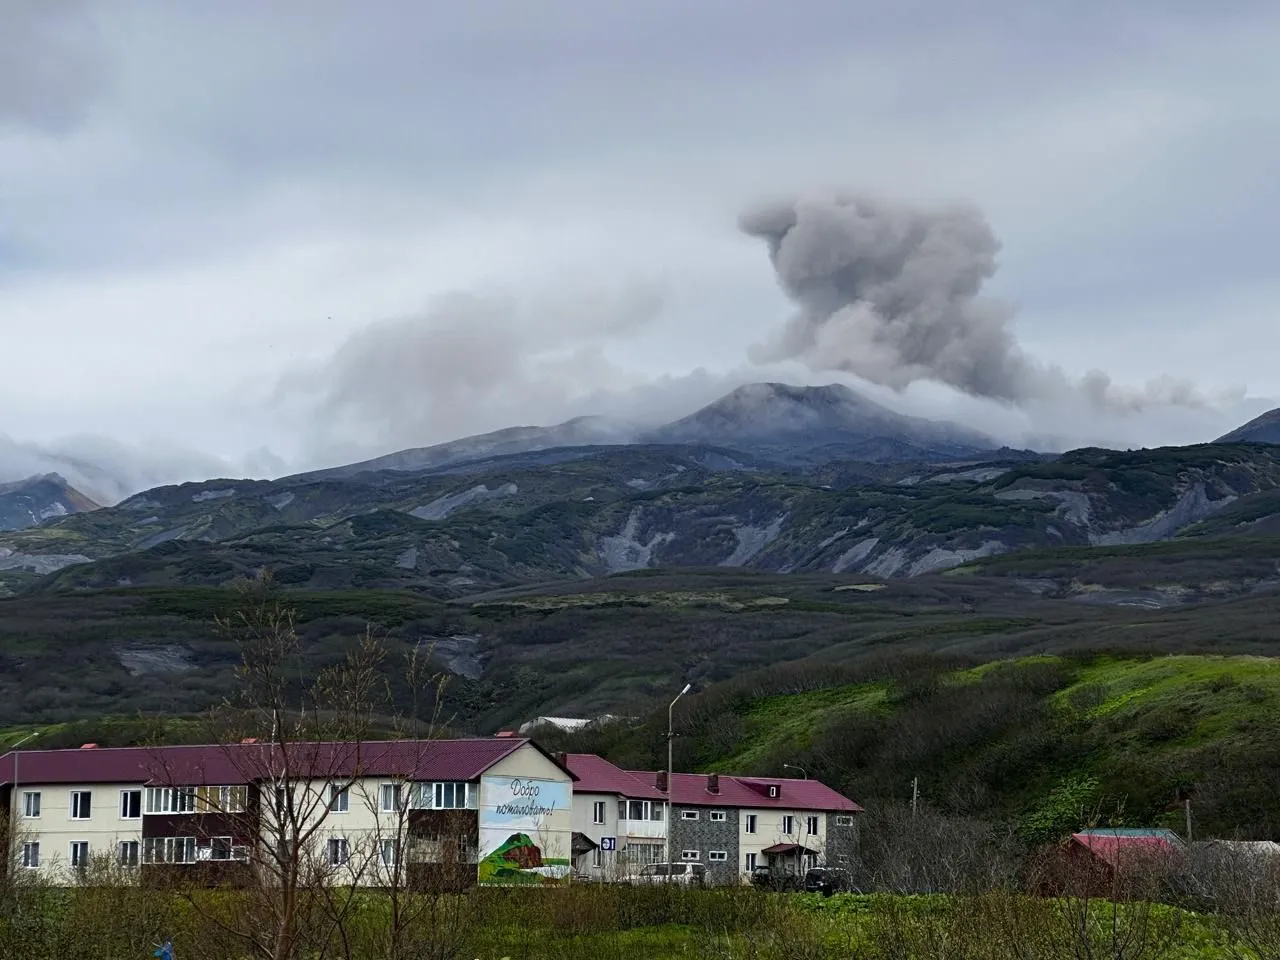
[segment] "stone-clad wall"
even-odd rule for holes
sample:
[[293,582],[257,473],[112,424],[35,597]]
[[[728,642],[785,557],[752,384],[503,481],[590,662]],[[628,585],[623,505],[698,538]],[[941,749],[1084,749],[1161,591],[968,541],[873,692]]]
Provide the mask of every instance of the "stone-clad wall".
[[[717,808],[672,806],[669,828],[671,837],[671,860],[678,863],[684,850],[698,850],[698,860],[707,867],[707,884],[738,884],[742,868],[739,851],[739,810],[732,807]],[[710,851],[724,851],[728,858],[720,862],[710,860]],[[683,812],[690,809],[698,813],[698,820],[684,820]],[[713,821],[710,816],[713,810],[724,813],[725,821]]]
[[857,815],[852,815],[852,825],[837,826],[837,819],[851,815],[847,814],[827,813],[826,818],[826,840],[825,861],[827,865],[840,867],[855,868],[858,862],[859,850],[859,827]]

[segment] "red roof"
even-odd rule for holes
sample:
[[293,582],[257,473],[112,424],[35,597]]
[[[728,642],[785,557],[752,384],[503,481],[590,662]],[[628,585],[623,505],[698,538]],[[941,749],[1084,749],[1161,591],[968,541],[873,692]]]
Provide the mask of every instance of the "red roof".
[[812,854],[817,854],[821,851],[812,850],[800,844],[792,843],[779,843],[763,849],[761,852],[766,855],[782,855],[795,853]]
[[607,760],[595,754],[567,754],[564,759],[565,765],[574,773],[578,780],[574,787],[575,792],[618,794],[627,798],[664,800],[666,795],[655,789],[653,775],[634,775],[618,767]]
[[393,776],[416,780],[474,780],[495,763],[531,741],[521,738],[477,738],[448,740],[293,743],[286,749],[270,744],[252,744],[40,750],[26,750],[0,755],[0,785],[14,783],[15,775],[21,783],[159,783],[186,785],[243,783],[283,774],[314,777]]
[[1136,862],[1150,863],[1159,859],[1176,855],[1180,853],[1177,847],[1162,836],[1140,836],[1093,833],[1078,833],[1072,835],[1072,839],[1110,867],[1117,868],[1123,864],[1131,866]]
[[[819,781],[802,779],[741,777],[718,775],[718,794],[707,789],[713,775],[676,773],[672,777],[671,803],[683,806],[722,806],[792,810],[804,810],[861,812],[863,808]],[[627,771],[633,776],[655,786],[657,774],[643,771]],[[778,786],[777,797],[769,797],[769,786]]]

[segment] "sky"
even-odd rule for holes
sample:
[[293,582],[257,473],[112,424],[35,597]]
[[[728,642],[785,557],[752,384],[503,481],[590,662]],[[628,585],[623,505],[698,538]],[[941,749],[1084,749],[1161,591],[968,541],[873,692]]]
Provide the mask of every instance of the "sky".
[[[586,412],[647,421],[681,415],[748,380],[847,381],[900,410],[967,421],[1013,443],[1146,445],[1211,439],[1280,398],[1280,277],[1273,268],[1280,237],[1279,5],[1268,2],[1004,2],[769,0],[472,0],[468,4],[321,0],[3,0],[0,4],[0,481],[71,460],[110,474],[114,491],[215,474],[277,475],[516,424],[551,423]],[[842,338],[811,338],[805,349],[776,349],[813,309],[750,218],[764,205],[853,196],[926,212],[961,203],[993,238],[979,293],[1035,381],[1044,371],[1063,387],[1052,395],[985,396],[920,375],[884,376],[825,352]],[[1100,370],[1111,394],[1146,398],[1130,404],[1094,403]]]

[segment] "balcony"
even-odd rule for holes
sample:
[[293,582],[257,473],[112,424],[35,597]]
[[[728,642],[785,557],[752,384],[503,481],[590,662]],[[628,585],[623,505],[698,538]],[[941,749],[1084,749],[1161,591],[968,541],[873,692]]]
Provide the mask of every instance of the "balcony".
[[619,837],[627,837],[653,839],[662,839],[666,837],[666,821],[655,821],[651,819],[638,819],[634,820],[620,819],[617,828]]

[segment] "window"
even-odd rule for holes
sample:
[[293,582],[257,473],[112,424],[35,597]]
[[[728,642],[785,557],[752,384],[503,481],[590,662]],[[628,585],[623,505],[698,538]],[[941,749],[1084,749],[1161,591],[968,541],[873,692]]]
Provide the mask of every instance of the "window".
[[693,850],[681,850],[681,861],[697,861],[701,853],[695,849]]
[[90,819],[92,808],[92,791],[72,791],[70,795],[70,819]]
[[745,869],[749,872],[754,870],[757,865],[757,853],[749,853],[745,855]]
[[699,819],[699,811],[686,809],[681,811],[681,819],[688,821],[695,821]]
[[245,810],[247,798],[247,787],[243,785],[207,785],[196,788],[195,794],[197,802],[195,808],[198,812],[241,813]]
[[27,819],[36,819],[41,817],[41,793],[37,791],[29,791],[23,793],[23,817]]
[[627,820],[627,800],[618,800],[618,820]]
[[808,816],[806,819],[806,834],[813,837],[819,833],[819,817],[815,816]]
[[32,869],[38,868],[40,864],[40,846],[39,842],[27,842],[23,844],[21,865],[25,868]]
[[229,861],[232,857],[232,837],[215,837],[211,839],[209,859],[216,861]]
[[401,809],[402,795],[402,785],[398,783],[381,784],[380,797],[380,808],[383,813],[397,812]]
[[663,848],[662,844],[644,843],[627,844],[623,851],[623,858],[628,862],[634,864],[652,864],[661,862],[663,858]]
[[787,815],[782,817],[782,834],[788,836],[795,832],[795,817],[791,815]]
[[708,852],[708,861],[713,862],[727,862],[727,852],[720,850],[713,850]]
[[72,867],[78,869],[84,869],[88,867],[90,858],[90,850],[88,841],[75,841],[70,843],[70,851],[69,860]]
[[779,789],[777,785],[770,785],[768,788],[768,794],[769,798],[776,799],[779,795]]
[[345,787],[340,788],[335,784],[329,784],[329,796],[328,809],[332,812],[341,813],[345,813],[349,811],[349,788]]
[[606,803],[602,801],[593,802],[593,824],[605,824]]
[[748,834],[753,834],[757,833],[757,815],[753,814],[748,814],[745,819],[745,832]]
[[835,825],[839,827],[848,827],[853,825],[854,821],[853,816],[847,815],[837,815],[835,818]]
[[188,864],[196,862],[196,841],[194,837],[159,837],[155,838],[145,838],[143,842],[143,862],[148,864],[161,863]]
[[477,788],[465,782],[439,782],[434,785],[434,809],[463,809],[474,808],[478,803]]
[[195,808],[195,792],[189,789],[168,787],[148,787],[146,793],[145,813],[150,814],[166,814],[189,813],[193,812]]
[[398,842],[394,839],[382,839],[380,843],[380,858],[383,866],[390,868],[396,865],[398,858]]
[[645,807],[645,802],[632,799],[629,803],[629,808],[628,819],[635,821],[642,821],[647,819]]
[[121,790],[120,795],[120,819],[137,819],[141,817],[142,801],[142,790]]
[[818,858],[816,854],[810,853],[804,855],[804,866],[806,870],[812,869],[816,867]]
[[340,866],[346,864],[349,859],[349,850],[348,841],[344,838],[332,838],[328,840],[328,860],[331,866]]
[[727,818],[726,812],[722,810],[714,810],[709,812],[709,820],[713,822],[725,822]]
[[603,866],[603,851],[598,846],[592,850],[592,866],[599,868]]
[[121,841],[118,845],[118,861],[120,866],[125,867],[136,867],[139,863],[140,846],[138,841]]
[[653,822],[663,822],[664,818],[664,806],[660,803],[655,802],[650,805],[650,820]]

